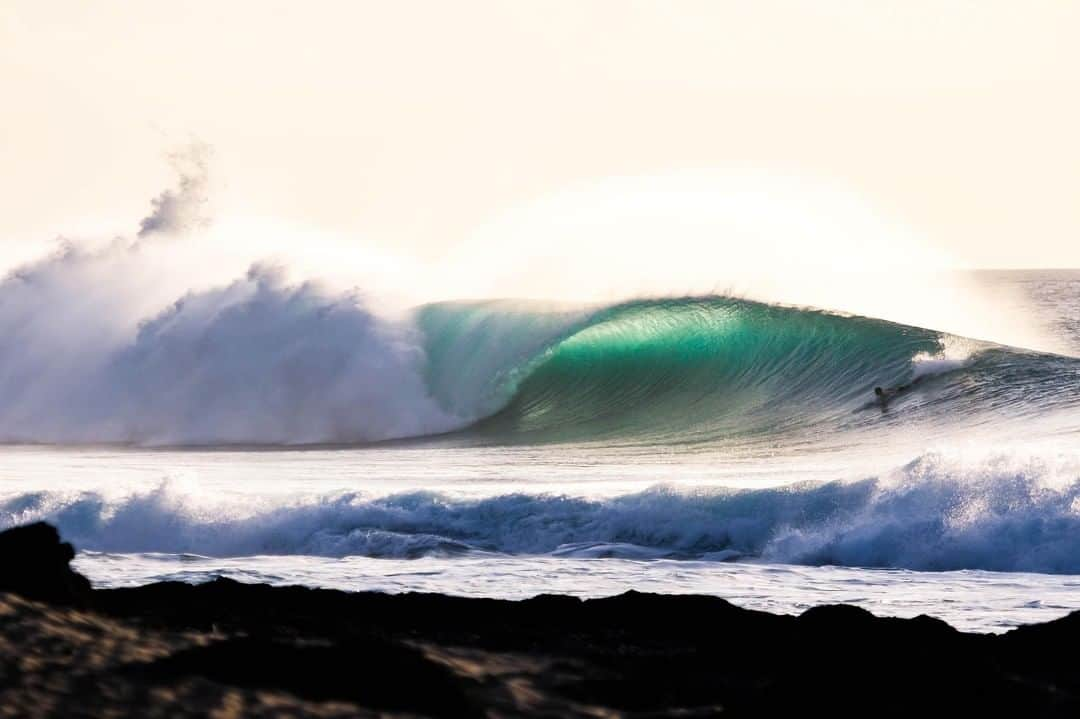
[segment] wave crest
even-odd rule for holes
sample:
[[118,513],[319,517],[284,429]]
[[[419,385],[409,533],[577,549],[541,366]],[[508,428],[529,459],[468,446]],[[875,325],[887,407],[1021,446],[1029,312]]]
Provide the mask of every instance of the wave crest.
[[[879,320],[716,296],[641,300],[600,307],[562,307],[506,302],[440,303],[393,315],[380,312],[358,291],[332,291],[317,283],[290,284],[272,267],[256,265],[237,281],[181,292],[143,271],[148,265],[167,272],[169,254],[158,256],[161,229],[130,243],[119,241],[97,252],[73,247],[5,278],[0,291],[0,442],[280,445],[365,442],[432,435],[472,427],[450,441],[485,442],[611,441],[661,444],[794,442],[883,424],[865,406],[874,386],[921,382],[938,388],[910,405],[909,419],[967,418],[989,409],[1029,413],[1075,402],[1080,360],[1001,348]],[[962,361],[949,353],[962,344]]]

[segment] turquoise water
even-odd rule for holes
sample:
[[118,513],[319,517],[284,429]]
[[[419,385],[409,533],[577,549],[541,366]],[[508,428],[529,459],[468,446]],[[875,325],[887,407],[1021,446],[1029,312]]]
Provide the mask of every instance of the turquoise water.
[[[258,276],[232,293],[189,299],[141,326],[132,341],[100,347],[96,361],[67,364],[61,354],[43,371],[50,382],[26,381],[25,344],[9,343],[0,354],[0,436],[0,526],[42,518],[52,521],[82,550],[78,566],[102,586],[174,578],[197,581],[224,574],[251,581],[517,597],[554,590],[593,596],[629,589],[717,593],[751,606],[789,612],[822,601],[851,601],[893,614],[934,613],[967,628],[990,631],[1080,608],[1080,361],[1071,356],[977,342],[924,328],[724,297],[666,298],[584,308],[503,301],[426,305],[403,325],[369,315],[355,301],[288,289]],[[1080,349],[1080,272],[986,274],[983,281],[1022,289],[1036,305],[1031,319]],[[876,386],[912,386],[883,406],[873,400]],[[12,298],[0,287],[0,322]]]

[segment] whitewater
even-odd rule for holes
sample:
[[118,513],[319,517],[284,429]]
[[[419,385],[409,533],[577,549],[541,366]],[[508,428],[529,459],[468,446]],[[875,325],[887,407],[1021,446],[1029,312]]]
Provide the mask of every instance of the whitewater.
[[[1060,342],[1055,352],[868,316],[722,292],[632,296],[610,301],[440,300],[388,305],[364,287],[293,278],[275,262],[216,268],[182,267],[184,236],[203,226],[204,184],[197,173],[158,197],[135,237],[64,245],[46,258],[12,269],[0,284],[0,528],[45,518],[81,550],[76,565],[102,587],[166,580],[203,581],[216,576],[283,584],[515,597],[555,591],[594,597],[626,590],[715,593],[749,607],[794,612],[816,603],[843,600],[895,615],[935,614],[963,628],[992,632],[1080,607],[1080,271],[976,273],[979,284],[1025,298],[1025,311]],[[873,398],[875,386],[906,388],[884,406]]]

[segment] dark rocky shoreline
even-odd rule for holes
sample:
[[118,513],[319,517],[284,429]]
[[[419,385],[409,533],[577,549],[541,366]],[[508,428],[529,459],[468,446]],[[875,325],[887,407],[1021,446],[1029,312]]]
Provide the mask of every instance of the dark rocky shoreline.
[[718,598],[630,593],[594,601],[549,595],[518,602],[420,594],[392,595],[250,585],[221,580],[197,586],[170,582],[129,589],[95,590],[67,565],[74,554],[50,526],[40,524],[0,533],[0,714],[7,716],[437,716],[442,717],[577,716],[602,717],[793,716],[1080,716],[1080,611],[1053,622],[1022,627],[1002,635],[964,634],[933,618],[881,619],[859,608],[841,605],[815,607],[797,617],[744,610]]

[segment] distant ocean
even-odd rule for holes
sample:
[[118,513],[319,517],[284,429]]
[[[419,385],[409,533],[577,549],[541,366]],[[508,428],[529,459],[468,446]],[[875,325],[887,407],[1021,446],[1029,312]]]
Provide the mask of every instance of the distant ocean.
[[[27,319],[61,293],[73,256],[36,266],[0,282],[0,497],[0,527],[46,518],[80,549],[77,567],[101,587],[174,579],[197,582],[223,575],[250,582],[507,597],[556,592],[596,597],[628,590],[716,594],[748,607],[791,613],[822,602],[853,602],[885,615],[936,615],[961,628],[990,632],[1080,609],[1080,271],[983,272],[976,281],[1026,296],[1036,322],[1065,348],[1058,354],[1008,347],[880,320],[719,296],[643,299],[603,306],[560,306],[494,300],[427,304],[392,322],[371,314],[355,296],[328,298],[308,286],[292,287],[259,270],[229,288],[181,297],[164,312],[142,319],[131,341],[105,342],[111,330],[89,310],[58,331],[85,334],[86,357],[66,357]],[[883,405],[874,396],[875,386],[898,391]]]

